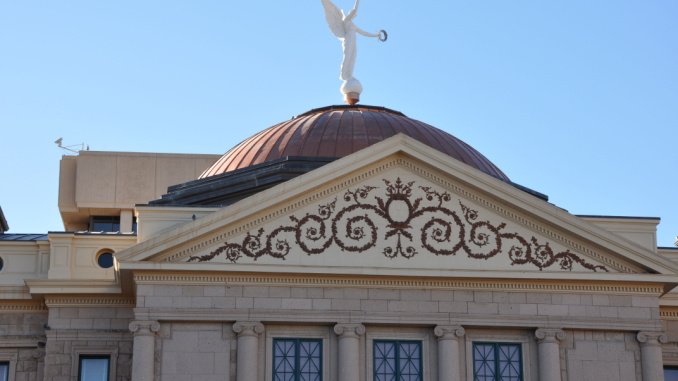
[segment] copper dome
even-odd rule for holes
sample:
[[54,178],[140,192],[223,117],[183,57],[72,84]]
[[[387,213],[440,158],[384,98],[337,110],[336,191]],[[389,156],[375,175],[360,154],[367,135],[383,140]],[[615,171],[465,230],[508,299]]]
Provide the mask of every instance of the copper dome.
[[311,110],[290,120],[264,130],[245,140],[227,152],[214,164],[200,175],[201,179],[249,167],[254,165],[288,157],[308,157],[339,158],[351,154],[390,137],[398,133],[402,133],[500,180],[509,182],[508,177],[483,155],[467,144],[442,130],[410,118],[399,112],[381,107],[359,105],[355,106],[332,106]]

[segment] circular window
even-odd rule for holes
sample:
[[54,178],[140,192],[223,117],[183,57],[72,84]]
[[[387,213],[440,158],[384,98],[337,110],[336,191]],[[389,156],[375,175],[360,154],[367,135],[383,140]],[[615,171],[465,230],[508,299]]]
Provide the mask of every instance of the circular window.
[[113,252],[105,251],[101,253],[100,253],[97,258],[97,262],[99,266],[106,269],[112,267],[114,262]]

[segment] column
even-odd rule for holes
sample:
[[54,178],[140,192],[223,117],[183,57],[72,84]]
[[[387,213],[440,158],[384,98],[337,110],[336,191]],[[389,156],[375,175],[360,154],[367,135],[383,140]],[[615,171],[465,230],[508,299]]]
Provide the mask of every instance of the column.
[[661,343],[667,343],[667,336],[661,332],[638,332],[637,339],[640,343],[641,353],[642,381],[664,381],[662,352]]
[[465,331],[463,327],[459,326],[435,326],[434,333],[438,338],[438,377],[440,381],[462,381],[461,373],[460,354],[460,346],[459,339],[465,335]]
[[334,331],[338,336],[338,381],[352,381],[359,380],[360,372],[360,336],[365,334],[365,327],[361,324],[338,324],[334,326]]
[[123,233],[131,233],[133,230],[133,210],[122,210],[120,214],[120,232]]
[[236,381],[258,381],[259,355],[258,357],[259,343],[259,335],[264,332],[264,326],[259,322],[239,321],[234,323],[232,329],[237,335],[237,352],[236,375]]
[[559,342],[565,338],[565,332],[560,329],[552,329],[540,328],[535,331],[535,335],[538,340],[538,363],[539,381],[561,381],[561,367]]
[[132,381],[154,381],[155,355],[155,334],[160,330],[160,324],[156,321],[132,321],[129,325],[129,329],[134,334],[133,349],[132,374]]

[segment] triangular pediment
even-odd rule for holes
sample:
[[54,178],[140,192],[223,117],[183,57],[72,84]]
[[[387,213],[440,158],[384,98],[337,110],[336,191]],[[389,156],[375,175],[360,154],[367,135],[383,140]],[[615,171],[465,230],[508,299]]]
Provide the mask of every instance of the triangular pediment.
[[230,270],[255,271],[326,272],[370,274],[398,274],[429,273],[436,276],[484,272],[500,275],[533,273],[539,276],[615,273],[641,274],[654,273],[673,274],[673,265],[649,252],[512,186],[465,165],[404,136],[397,136],[372,147],[265,191],[199,220],[181,226],[118,254],[122,262],[138,261],[183,264],[187,267],[211,265]]

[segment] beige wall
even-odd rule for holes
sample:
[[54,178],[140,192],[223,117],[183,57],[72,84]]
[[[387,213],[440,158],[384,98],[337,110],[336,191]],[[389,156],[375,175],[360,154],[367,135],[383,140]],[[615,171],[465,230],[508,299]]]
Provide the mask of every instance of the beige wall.
[[[460,362],[464,376],[472,374],[472,342],[477,341],[506,341],[522,343],[525,380],[537,380],[538,342],[534,334],[537,327],[557,327],[565,330],[565,338],[560,345],[562,380],[595,380],[600,381],[641,380],[640,345],[636,339],[638,330],[660,330],[658,296],[626,295],[611,295],[603,293],[584,293],[517,292],[425,289],[389,289],[383,288],[209,285],[176,285],[164,284],[137,284],[137,307],[134,312],[141,318],[161,321],[161,344],[159,350],[161,380],[219,379],[230,372],[233,381],[236,367],[237,340],[228,330],[232,321],[249,320],[264,322],[265,329],[260,338],[260,381],[269,380],[271,371],[270,356],[271,339],[277,337],[304,337],[321,338],[327,351],[323,361],[329,379],[335,379],[338,346],[332,328],[338,322],[363,323],[367,333],[360,338],[361,380],[371,380],[371,344],[373,339],[414,339],[423,341],[425,381],[437,380],[437,339],[432,332],[435,325],[462,325],[467,332],[461,339]],[[176,347],[180,338],[190,350],[182,351]],[[190,360],[203,352],[200,366]],[[216,364],[219,359],[229,364]],[[188,365],[179,368],[178,362]]]
[[133,209],[135,204],[143,204],[155,199],[166,193],[169,186],[197,179],[200,174],[220,157],[220,155],[174,154],[80,151],[79,156],[63,156],[60,165],[59,208],[67,231],[85,230],[90,215],[119,215],[120,211]]

